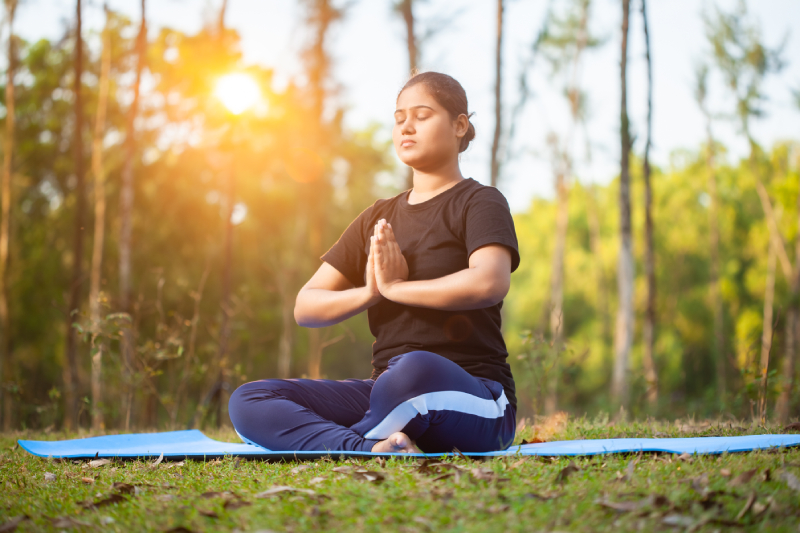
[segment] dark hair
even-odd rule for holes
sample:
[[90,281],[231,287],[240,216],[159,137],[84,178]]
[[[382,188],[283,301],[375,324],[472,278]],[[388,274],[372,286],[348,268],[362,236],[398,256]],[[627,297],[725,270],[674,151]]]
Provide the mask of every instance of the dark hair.
[[[475,113],[469,113],[467,99],[465,91],[459,82],[450,76],[439,72],[413,73],[398,94],[398,98],[404,90],[420,83],[424,85],[437,102],[447,110],[453,120],[463,113],[468,119]],[[459,153],[465,151],[475,136],[475,129],[473,124],[469,122],[467,133],[460,140]]]

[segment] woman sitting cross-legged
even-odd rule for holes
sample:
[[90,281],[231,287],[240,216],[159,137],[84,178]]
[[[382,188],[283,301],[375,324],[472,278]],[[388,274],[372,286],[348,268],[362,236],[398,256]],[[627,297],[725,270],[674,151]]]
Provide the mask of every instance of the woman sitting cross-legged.
[[501,331],[501,307],[510,285],[510,276],[520,262],[514,225],[506,199],[498,190],[461,175],[458,155],[465,150],[476,133],[469,119],[466,94],[458,82],[445,74],[429,72],[413,76],[397,95],[392,141],[399,158],[413,169],[413,188],[389,199],[380,199],[361,213],[322,257],[323,264],[298,293],[294,315],[299,325],[306,327],[331,326],[366,310],[374,340],[371,379],[267,379],[244,384],[232,394],[228,410],[235,429],[244,440],[277,451],[366,451],[395,453],[410,452],[482,452],[506,449],[514,441],[516,405],[515,388]]

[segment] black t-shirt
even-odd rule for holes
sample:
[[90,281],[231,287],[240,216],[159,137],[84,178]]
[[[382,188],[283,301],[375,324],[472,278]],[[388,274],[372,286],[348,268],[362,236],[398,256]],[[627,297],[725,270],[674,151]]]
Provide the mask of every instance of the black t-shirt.
[[[380,199],[361,213],[348,227],[339,239],[321,258],[335,268],[357,287],[365,285],[368,255],[375,224],[383,217],[391,224],[395,236],[408,265],[410,281],[436,279],[470,267],[467,259],[475,249],[491,243],[498,243],[509,247],[512,257],[511,273],[516,270],[520,261],[514,224],[506,198],[496,187],[485,186],[471,178],[467,178],[427,201],[413,205],[408,203],[408,190],[390,199]],[[473,376],[489,378],[502,384],[510,404],[516,409],[515,384],[507,359],[508,354],[501,332],[501,302],[488,308],[460,311],[449,311],[403,305],[384,299],[368,309],[369,327],[376,339],[373,345],[373,380],[385,370],[390,359],[397,355],[417,350],[430,351],[452,360]]]

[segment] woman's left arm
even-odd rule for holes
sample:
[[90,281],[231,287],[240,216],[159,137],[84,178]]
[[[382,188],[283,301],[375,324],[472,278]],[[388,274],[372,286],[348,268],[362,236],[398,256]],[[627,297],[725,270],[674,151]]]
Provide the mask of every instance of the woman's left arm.
[[375,255],[375,274],[378,287],[382,295],[389,300],[405,305],[452,311],[479,309],[496,305],[507,295],[510,286],[511,252],[506,246],[499,244],[487,244],[475,250],[469,257],[469,268],[436,279],[408,281],[408,266],[394,237],[392,229],[384,220],[377,225],[375,239],[377,246],[373,246]]

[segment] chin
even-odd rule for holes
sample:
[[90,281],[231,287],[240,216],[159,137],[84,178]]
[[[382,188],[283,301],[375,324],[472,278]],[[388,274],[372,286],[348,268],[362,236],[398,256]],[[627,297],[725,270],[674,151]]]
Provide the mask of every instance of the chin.
[[406,165],[413,168],[420,168],[425,165],[426,158],[415,155],[408,154],[402,155],[398,154],[399,159]]

